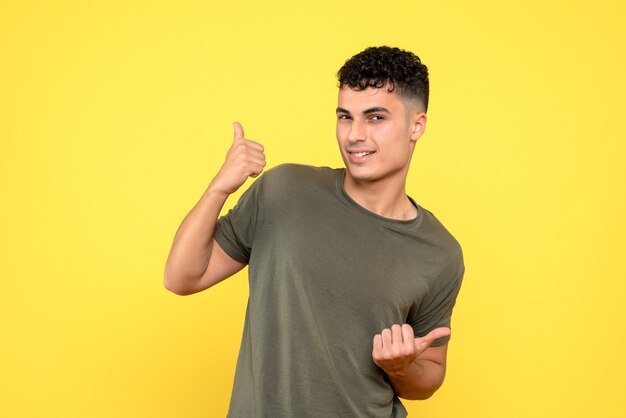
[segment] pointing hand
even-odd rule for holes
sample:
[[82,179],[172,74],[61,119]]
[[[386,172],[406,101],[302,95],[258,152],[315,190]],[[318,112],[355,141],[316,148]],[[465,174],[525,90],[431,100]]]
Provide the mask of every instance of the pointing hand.
[[420,338],[415,338],[413,328],[407,324],[400,325],[396,324],[390,328],[385,329],[379,334],[375,335],[373,342],[373,348],[372,355],[374,362],[388,374],[392,374],[400,372],[418,357],[437,339],[450,335],[451,331],[446,327],[437,328],[433,330],[425,336]]

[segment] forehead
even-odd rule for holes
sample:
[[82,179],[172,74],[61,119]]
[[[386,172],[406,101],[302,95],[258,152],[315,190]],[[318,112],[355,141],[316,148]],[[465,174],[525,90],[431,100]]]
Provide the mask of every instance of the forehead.
[[369,87],[363,90],[356,90],[348,87],[339,88],[338,99],[338,107],[345,109],[353,113],[359,113],[373,107],[383,107],[391,111],[404,110],[405,106],[404,102],[395,91],[389,92],[387,87],[379,88],[375,88]]

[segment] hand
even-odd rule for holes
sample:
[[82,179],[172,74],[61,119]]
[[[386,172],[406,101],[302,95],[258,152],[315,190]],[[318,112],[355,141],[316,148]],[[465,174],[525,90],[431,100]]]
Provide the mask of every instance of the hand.
[[390,328],[384,329],[381,333],[374,336],[372,357],[375,363],[388,374],[396,374],[401,373],[433,343],[437,339],[450,335],[451,331],[448,327],[437,328],[433,330],[425,336],[420,338],[414,338],[413,328],[407,324],[400,325],[395,324]]
[[249,177],[257,177],[263,170],[266,164],[265,156],[263,152],[264,148],[261,144],[244,138],[244,132],[240,122],[234,122],[234,137],[233,142],[227,154],[225,161],[220,170],[212,182],[210,188],[213,190],[228,194],[235,192]]

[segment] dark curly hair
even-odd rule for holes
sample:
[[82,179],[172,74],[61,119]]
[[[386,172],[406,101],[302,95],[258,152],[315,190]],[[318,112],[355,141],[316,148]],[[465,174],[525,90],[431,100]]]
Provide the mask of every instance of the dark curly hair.
[[347,87],[357,90],[363,90],[369,87],[378,88],[388,86],[388,91],[391,92],[397,89],[398,94],[407,98],[415,100],[423,105],[426,112],[428,106],[429,84],[427,67],[421,63],[420,58],[411,52],[394,47],[382,46],[378,47],[370,47],[347,60],[338,72],[339,88]]

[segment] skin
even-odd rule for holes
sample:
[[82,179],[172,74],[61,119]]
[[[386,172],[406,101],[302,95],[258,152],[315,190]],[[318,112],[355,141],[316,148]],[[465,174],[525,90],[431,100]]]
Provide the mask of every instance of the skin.
[[[390,92],[385,88],[378,89],[370,88],[360,91],[342,87],[339,91],[338,99],[336,133],[338,144],[346,169],[344,187],[346,191],[355,201],[371,211],[388,218],[397,219],[411,219],[417,217],[417,211],[406,196],[405,189],[407,176],[415,144],[424,132],[426,124],[426,114],[417,102],[399,97],[396,92]],[[359,151],[372,153],[363,157],[356,156]]]
[[241,187],[248,177],[257,177],[266,165],[264,147],[259,143],[246,139],[241,124],[234,122],[234,134],[233,141],[222,166],[199,201],[185,218],[176,233],[165,267],[164,284],[167,289],[179,295],[188,295],[202,291],[233,275],[245,267],[246,265],[233,259],[225,253],[213,238],[218,216],[228,196]]
[[[405,220],[417,217],[417,209],[406,196],[406,179],[416,142],[425,131],[426,115],[420,103],[403,97],[385,88],[370,88],[360,91],[347,88],[340,89],[338,97],[336,135],[340,151],[346,167],[346,175],[344,179],[344,188],[351,198],[367,209],[387,218]],[[398,396],[408,399],[427,399],[442,385],[445,374],[447,351],[447,343],[437,347],[430,346],[435,340],[450,334],[450,328],[437,328],[421,338],[415,338],[412,327],[407,324],[390,324],[389,328],[383,330],[373,338],[372,359],[388,376]]]
[[[408,199],[405,192],[405,182],[415,144],[425,130],[426,116],[421,105],[387,90],[387,88],[361,90],[339,89],[336,135],[341,154],[346,166],[345,189],[352,199],[370,211],[391,219],[413,219],[418,215],[417,210]],[[230,258],[213,238],[218,216],[228,196],[240,188],[248,178],[260,175],[266,164],[264,149],[260,143],[245,138],[243,127],[235,121],[233,141],[222,166],[198,202],[184,219],[176,233],[165,267],[164,284],[167,289],[179,295],[188,295],[202,291],[233,275],[246,265]],[[449,328],[439,328],[422,337],[414,338],[412,327],[406,324],[392,324],[372,338],[372,359],[388,376],[398,396],[409,399],[426,399],[442,384],[445,371],[447,344],[437,347],[429,346],[437,339],[449,334]],[[359,156],[359,151],[369,154]]]

